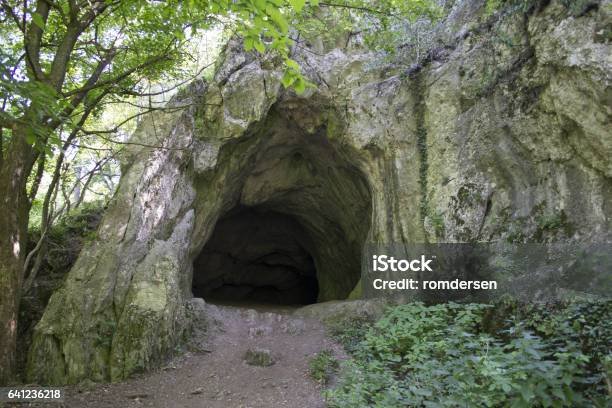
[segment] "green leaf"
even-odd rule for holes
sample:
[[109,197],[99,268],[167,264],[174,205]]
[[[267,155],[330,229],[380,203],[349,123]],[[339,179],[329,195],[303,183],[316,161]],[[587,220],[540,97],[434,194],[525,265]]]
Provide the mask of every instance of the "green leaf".
[[299,67],[298,63],[295,60],[288,58],[285,61],[285,65],[286,63],[287,67],[294,69],[295,71],[299,71]]
[[28,128],[25,135],[26,143],[33,145],[36,141],[36,135],[34,131],[30,128]]
[[33,14],[32,12],[32,22],[42,30],[45,26],[45,23],[42,16],[38,13],[34,12]]
[[296,12],[300,12],[303,8],[305,4],[305,0],[288,0],[288,1],[293,8],[294,8]]
[[253,38],[249,37],[246,37],[244,40],[244,47],[245,51],[249,51],[253,48],[255,44]]
[[[306,83],[303,78],[299,77],[295,80],[294,88],[297,94],[300,95],[305,91],[306,87]],[[401,360],[401,357],[398,358]]]
[[281,80],[282,85],[286,88],[287,88],[293,84],[296,80],[295,74],[294,73],[289,71],[290,70],[286,70]]
[[284,17],[278,9],[273,6],[268,5],[266,9],[266,13],[277,26],[281,32],[281,33],[285,34],[288,30],[288,26],[287,22]]
[[261,54],[263,54],[265,51],[265,45],[260,41],[254,41],[254,43],[253,44],[255,49]]

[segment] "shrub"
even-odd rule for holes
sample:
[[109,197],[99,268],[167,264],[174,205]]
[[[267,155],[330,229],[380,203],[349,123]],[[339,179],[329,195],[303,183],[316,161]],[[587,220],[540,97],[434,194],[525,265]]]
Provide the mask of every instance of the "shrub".
[[[513,407],[559,407],[604,406],[607,397],[597,384],[602,384],[601,377],[591,375],[593,360],[601,355],[610,356],[608,324],[609,311],[600,311],[598,317],[575,325],[577,310],[600,310],[591,305],[569,307],[530,321],[521,318],[519,314],[509,316],[508,323],[493,333],[486,332],[485,318],[492,313],[493,306],[478,304],[461,305],[452,303],[427,307],[421,303],[413,303],[392,308],[370,329],[353,353],[353,359],[344,365],[340,385],[326,394],[330,407],[456,407],[460,406]],[[596,339],[582,336],[589,331],[605,337]],[[591,338],[592,342],[582,342],[587,338]]]
[[339,365],[337,360],[335,359],[332,351],[328,350],[323,350],[312,357],[309,362],[309,375],[316,381],[321,384],[327,384],[332,375],[335,373]]
[[328,328],[333,339],[343,345],[344,349],[348,352],[351,353],[356,350],[368,331],[369,327],[373,324],[373,321],[366,317],[355,317],[357,318],[343,319],[336,322],[328,324]]

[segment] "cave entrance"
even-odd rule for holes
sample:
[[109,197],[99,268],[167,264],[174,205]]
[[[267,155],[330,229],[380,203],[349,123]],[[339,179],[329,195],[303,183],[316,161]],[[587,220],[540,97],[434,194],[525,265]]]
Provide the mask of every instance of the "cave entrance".
[[214,302],[227,302],[270,303],[287,305],[316,303],[318,296],[318,286],[315,263],[311,254],[313,243],[307,232],[295,218],[278,212],[256,207],[237,207],[218,222],[211,237],[194,262],[193,295]]
[[[194,235],[192,294],[210,301],[267,303],[293,305],[347,298],[359,290],[362,251],[370,230],[372,214],[372,199],[359,150],[340,141],[325,125],[307,127],[300,123],[310,117],[305,107],[289,112],[279,105],[247,136],[224,145],[214,171],[197,180],[199,198],[196,202],[196,212],[200,218]],[[312,111],[312,118],[323,116]],[[306,116],[298,118],[295,113]]]

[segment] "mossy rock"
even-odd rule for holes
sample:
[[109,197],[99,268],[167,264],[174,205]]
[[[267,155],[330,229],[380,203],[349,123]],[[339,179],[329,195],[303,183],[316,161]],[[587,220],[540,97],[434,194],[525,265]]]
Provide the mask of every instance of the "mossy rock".
[[250,349],[245,352],[244,358],[246,363],[253,366],[266,367],[273,365],[275,361],[270,350],[266,349]]

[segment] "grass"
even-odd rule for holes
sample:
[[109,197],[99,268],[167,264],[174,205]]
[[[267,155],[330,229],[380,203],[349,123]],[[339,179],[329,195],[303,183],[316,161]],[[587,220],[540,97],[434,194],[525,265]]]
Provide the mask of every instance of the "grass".
[[324,385],[328,383],[331,377],[337,370],[339,366],[338,362],[335,358],[333,352],[330,350],[323,350],[320,352],[315,354],[309,361],[309,374],[312,379],[319,383]]

